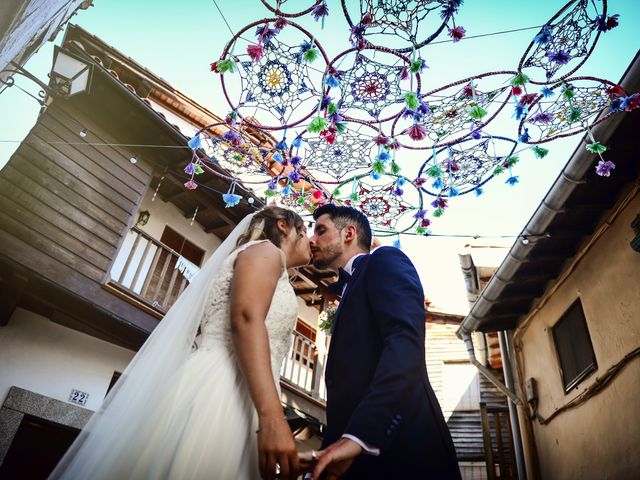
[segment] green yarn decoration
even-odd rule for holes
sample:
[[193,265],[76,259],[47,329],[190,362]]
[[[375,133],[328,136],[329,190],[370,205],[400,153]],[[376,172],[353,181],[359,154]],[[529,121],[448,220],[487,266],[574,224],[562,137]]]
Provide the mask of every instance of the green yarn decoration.
[[586,149],[591,153],[599,155],[607,151],[607,147],[603,145],[599,142],[595,142],[586,145]]
[[357,192],[353,192],[349,197],[350,200],[354,202],[357,202],[359,200],[359,196]]
[[433,216],[437,218],[441,217],[444,213],[444,209],[440,208],[438,208],[433,211]]
[[341,195],[341,193],[339,189],[340,188],[336,188],[333,192],[331,196],[333,197],[337,197]]
[[494,175],[499,175],[503,173],[506,169],[502,166],[500,165],[496,167],[493,172]]
[[318,133],[326,129],[328,124],[328,120],[322,117],[317,117],[309,124],[308,129],[308,131],[314,133]]
[[480,106],[475,106],[469,110],[469,116],[474,120],[480,120],[487,115],[488,112],[483,108]]
[[427,172],[427,175],[434,178],[442,177],[444,173],[442,169],[438,166],[437,165],[429,168]]
[[399,165],[394,161],[392,161],[391,166],[391,172],[393,175],[397,175],[400,173],[401,169]]
[[545,148],[538,146],[533,146],[531,149],[534,154],[536,158],[541,159],[545,157],[549,152],[549,150]]
[[571,100],[575,97],[575,93],[571,87],[565,85],[563,88],[562,93],[563,98],[567,100]]
[[220,60],[216,63],[216,67],[217,69],[221,74],[229,72],[230,73],[235,73],[236,67],[236,65],[234,61],[230,59],[226,59],[228,60]]
[[426,229],[424,227],[420,226],[419,225],[416,229],[416,234],[419,235],[425,235],[426,233]]
[[267,188],[264,193],[265,197],[269,198],[274,197],[278,194],[277,193],[276,190],[274,190]]
[[194,168],[194,172],[196,175],[200,175],[200,174],[204,173],[204,169],[198,164],[196,164]]
[[333,114],[337,112],[337,107],[334,103],[330,103],[327,108],[327,113],[329,114]]
[[522,86],[529,82],[530,80],[528,76],[524,74],[521,73],[517,75],[510,82],[512,86]]
[[513,155],[508,157],[507,157],[504,162],[508,167],[512,167],[516,164],[518,163],[519,159],[518,155]]
[[415,74],[420,72],[422,68],[422,60],[418,59],[419,60],[415,60],[411,61],[409,70],[410,72]]
[[320,54],[318,49],[314,47],[309,49],[303,53],[303,61],[306,63],[311,63],[315,61],[319,56]]
[[372,171],[378,174],[384,174],[385,172],[385,166],[383,162],[379,160],[375,160],[372,165]]
[[304,196],[300,196],[297,201],[298,204],[300,205],[304,205],[305,203],[305,198]]
[[419,104],[418,97],[417,99],[417,94],[413,92],[409,92],[404,95],[404,99],[407,107],[410,110],[415,110],[418,108]]
[[335,122],[335,127],[338,133],[344,133],[346,130],[347,126],[347,122],[337,122],[336,124]]
[[578,107],[572,106],[569,110],[569,112],[567,116],[567,120],[571,123],[578,121],[581,117],[582,113],[582,110]]

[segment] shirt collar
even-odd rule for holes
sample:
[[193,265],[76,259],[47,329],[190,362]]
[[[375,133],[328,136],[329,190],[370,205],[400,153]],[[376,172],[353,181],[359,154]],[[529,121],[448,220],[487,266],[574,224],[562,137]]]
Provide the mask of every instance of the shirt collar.
[[366,253],[359,253],[350,258],[350,259],[347,263],[344,268],[344,269],[350,276],[353,272],[353,264],[356,258],[357,258],[363,255],[366,255]]

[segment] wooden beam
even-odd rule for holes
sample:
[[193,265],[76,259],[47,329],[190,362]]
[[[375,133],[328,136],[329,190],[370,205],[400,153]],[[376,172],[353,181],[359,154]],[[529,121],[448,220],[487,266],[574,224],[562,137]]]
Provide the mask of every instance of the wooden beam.
[[6,326],[9,320],[13,314],[17,306],[21,296],[28,282],[28,277],[14,272],[7,279],[0,292],[0,326]]

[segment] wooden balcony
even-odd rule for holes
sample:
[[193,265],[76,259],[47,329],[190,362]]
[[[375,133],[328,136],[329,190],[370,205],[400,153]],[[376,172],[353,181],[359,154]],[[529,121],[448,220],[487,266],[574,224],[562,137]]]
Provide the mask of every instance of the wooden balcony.
[[[111,280],[109,284],[133,299],[151,308],[161,315],[167,312],[189,283],[188,279],[189,271],[198,268],[189,264],[176,252],[139,229],[134,227],[129,233],[117,257],[111,272]],[[181,268],[185,264],[187,269]]]

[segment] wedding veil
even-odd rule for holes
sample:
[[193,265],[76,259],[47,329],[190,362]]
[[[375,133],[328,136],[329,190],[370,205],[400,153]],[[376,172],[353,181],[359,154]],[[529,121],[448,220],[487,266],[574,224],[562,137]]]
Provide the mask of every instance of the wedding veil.
[[240,236],[247,230],[254,214],[244,218],[212,255],[198,274],[170,309],[135,356],[105,399],[101,407],[92,417],[54,470],[49,478],[86,479],[101,477],[97,472],[109,472],[109,467],[116,464],[127,454],[128,444],[127,440],[131,434],[147,427],[147,414],[150,403],[166,397],[171,390],[174,374],[186,360],[191,351],[206,304],[209,290],[225,259],[233,252]]

